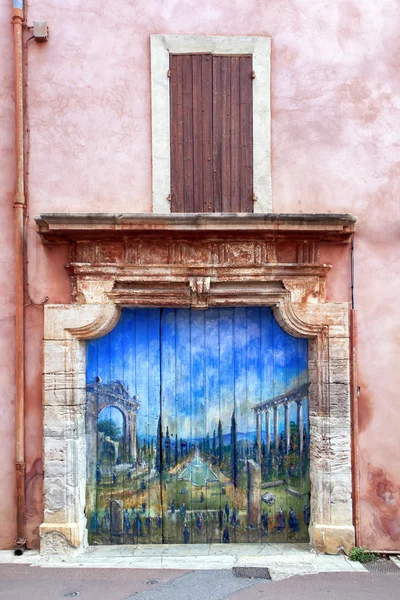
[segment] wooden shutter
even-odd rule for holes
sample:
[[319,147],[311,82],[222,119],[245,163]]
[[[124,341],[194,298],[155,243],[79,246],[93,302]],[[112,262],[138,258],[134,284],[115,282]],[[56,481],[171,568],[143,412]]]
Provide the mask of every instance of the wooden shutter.
[[170,115],[171,137],[171,212],[253,212],[253,189],[252,56],[219,56],[208,54],[170,55]]

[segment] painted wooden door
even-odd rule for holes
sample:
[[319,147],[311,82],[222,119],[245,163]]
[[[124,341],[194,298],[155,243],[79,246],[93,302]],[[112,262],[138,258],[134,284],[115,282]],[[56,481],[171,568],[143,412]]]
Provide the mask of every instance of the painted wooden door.
[[307,340],[293,338],[280,328],[269,308],[248,307],[192,311],[188,309],[125,309],[117,327],[106,337],[87,343],[87,465],[88,471],[87,512],[90,543],[182,543],[307,541],[310,518],[309,493],[309,445],[307,359]]

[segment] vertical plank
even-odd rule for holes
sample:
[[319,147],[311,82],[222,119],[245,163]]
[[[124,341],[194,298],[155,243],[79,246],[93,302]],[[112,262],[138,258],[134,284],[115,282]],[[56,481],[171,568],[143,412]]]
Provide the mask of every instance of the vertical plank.
[[195,525],[193,529],[193,543],[206,543],[206,538],[205,487],[203,483],[203,464],[206,458],[205,448],[206,438],[206,413],[204,368],[205,364],[205,342],[204,311],[191,311],[190,315],[191,327],[191,379],[193,404],[192,405],[192,415],[193,429],[192,446],[193,452],[191,457],[192,463],[192,509],[194,513]]
[[[177,346],[178,370],[178,382],[177,389],[179,430],[178,428],[179,456],[179,474],[178,493],[182,516],[178,536],[178,543],[192,543],[195,523],[193,516],[192,503],[193,498],[189,467],[190,460],[189,453],[193,435],[193,389],[191,383],[191,353],[190,349],[191,341],[190,309],[179,309],[177,313]],[[188,535],[185,542],[185,526],[187,527]]]
[[203,191],[204,178],[203,174],[204,170],[203,149],[203,103],[202,98],[203,92],[202,69],[202,55],[192,55],[193,82],[193,212],[202,212],[203,208],[203,200],[204,196]]
[[235,56],[230,57],[231,65],[231,91],[230,98],[231,102],[230,115],[230,140],[231,144],[230,153],[231,191],[230,205],[229,210],[233,212],[240,212],[241,207],[240,188],[240,63],[240,58]]
[[213,212],[221,212],[222,210],[222,123],[222,56],[213,56],[213,119],[212,141],[213,183]]
[[231,65],[232,59],[229,55],[220,57],[221,63],[221,111],[220,115],[215,115],[217,119],[220,118],[222,123],[221,156],[222,169],[221,178],[221,208],[222,212],[232,212],[231,187],[231,95]]
[[234,489],[232,473],[232,448],[231,443],[232,423],[235,405],[234,400],[235,383],[234,360],[233,313],[234,309],[230,308],[222,308],[219,312],[219,363],[220,385],[220,416],[222,431],[222,461],[218,461],[221,475],[221,505],[223,521],[220,533],[220,542],[233,543],[230,521],[234,504]]
[[212,112],[213,108],[213,100],[212,95],[213,87],[212,80],[213,82],[212,73],[213,69],[212,58],[212,54],[202,55],[202,89],[201,93],[202,103],[202,146],[203,168],[202,179],[203,177],[203,203],[200,212],[213,212],[213,153],[212,140],[213,116]]
[[137,533],[139,534],[141,530],[142,535],[138,535],[138,543],[149,543],[149,538],[146,526],[146,519],[149,513],[149,476],[147,450],[147,440],[149,433],[148,421],[149,419],[148,372],[149,366],[147,358],[148,356],[148,309],[134,309],[136,318],[135,321],[135,366],[134,364],[136,378],[135,393],[139,397],[140,407],[138,414],[138,419],[140,419],[140,426],[137,432],[137,445],[139,457],[137,484],[137,502],[135,518],[140,519],[141,525]]
[[148,443],[150,444],[149,461],[149,471],[150,475],[149,484],[149,499],[150,515],[152,519],[150,541],[152,543],[162,543],[162,511],[160,478],[155,466],[156,458],[157,430],[161,404],[160,397],[160,315],[160,309],[149,309],[148,324],[148,360],[149,364],[148,379],[148,396],[149,408],[148,427],[149,434]]
[[184,167],[183,172],[183,208],[184,212],[194,212],[194,174],[193,153],[194,149],[193,140],[193,55],[182,55],[182,84],[183,106],[183,163]]
[[170,427],[175,425],[175,402],[176,378],[175,374],[176,362],[176,338],[175,313],[174,309],[163,309],[161,323],[161,345],[162,349],[161,356],[161,416],[163,443],[163,469],[162,476],[163,498],[163,534],[165,543],[176,543],[177,535],[177,515],[176,511],[177,507],[176,491],[171,469],[171,462]]
[[[234,506],[240,526],[235,525],[234,519],[231,520],[233,540],[238,543],[248,542],[249,538],[247,526],[247,460],[252,460],[254,443],[248,427],[248,375],[247,352],[247,308],[241,307],[234,309],[234,370],[235,376],[234,389],[235,395],[234,399],[236,422],[236,447],[235,451],[237,463],[237,484],[235,490]],[[243,436],[246,445],[244,449],[240,443]]]
[[183,95],[182,84],[183,82],[182,55],[174,55],[170,54],[170,111],[171,177],[171,212],[184,212],[184,191],[183,187],[184,183],[184,159],[183,136],[184,127],[183,118]]
[[[129,389],[130,398],[137,394],[136,381],[136,313],[134,309],[124,309],[120,322],[123,321],[122,346],[122,353],[119,351],[119,357],[123,364],[123,380]],[[130,528],[129,543],[139,543],[138,529],[135,525],[135,519],[137,514],[139,488],[138,482],[140,475],[138,461],[134,459],[134,455],[128,458],[131,462],[127,474],[127,506]],[[137,435],[139,435],[138,430],[141,417],[139,408],[137,416]]]
[[240,66],[240,180],[241,212],[253,212],[253,159],[252,112],[252,56],[244,56],[239,58]]
[[[261,369],[260,359],[261,355],[260,351],[261,335],[261,321],[260,308],[256,307],[248,307],[246,310],[246,350],[247,360],[246,364],[247,378],[246,400],[247,406],[247,429],[248,435],[253,434],[255,443],[253,450],[253,460],[257,462],[261,470],[263,465],[263,453],[262,436],[260,436],[260,448],[258,444],[257,433],[254,436],[254,431],[256,431],[256,415],[250,408],[261,401],[261,379],[260,375]],[[260,527],[261,523],[258,523],[257,529],[249,530],[249,542],[261,543]],[[260,414],[260,424],[262,433],[264,423]],[[248,480],[245,485],[248,486]]]
[[220,394],[219,375],[219,313],[218,309],[210,309],[204,312],[205,320],[205,389],[206,411],[206,431],[209,435],[209,447],[207,459],[207,463],[210,469],[209,480],[206,485],[205,500],[207,515],[207,543],[214,543],[219,542],[220,538],[220,534],[218,524],[218,511],[220,508],[220,501],[221,483],[217,468],[217,439],[218,423],[220,414],[219,409],[219,398]]

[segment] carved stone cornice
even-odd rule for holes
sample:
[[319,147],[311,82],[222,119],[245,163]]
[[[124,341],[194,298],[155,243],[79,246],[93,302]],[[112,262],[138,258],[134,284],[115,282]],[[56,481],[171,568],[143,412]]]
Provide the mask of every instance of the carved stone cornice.
[[35,218],[38,232],[44,243],[63,243],[71,241],[106,238],[111,239],[133,237],[145,233],[178,234],[184,232],[190,232],[198,234],[209,234],[247,233],[268,234],[274,238],[297,236],[328,241],[333,240],[347,240],[353,232],[357,218],[349,214],[302,214],[280,213],[254,214],[219,213],[183,214],[125,213],[45,213]]
[[70,262],[67,269],[71,279],[73,301],[80,303],[109,303],[137,305],[144,301],[151,305],[206,307],[216,298],[216,286],[238,284],[254,285],[268,281],[280,281],[290,293],[293,302],[321,302],[325,296],[325,278],[331,265],[319,264],[319,246],[326,243],[341,244],[348,241],[354,230],[355,218],[350,215],[335,215],[251,214],[247,215],[229,214],[176,214],[166,215],[144,214],[46,214],[36,219],[39,234],[45,243],[70,243]]

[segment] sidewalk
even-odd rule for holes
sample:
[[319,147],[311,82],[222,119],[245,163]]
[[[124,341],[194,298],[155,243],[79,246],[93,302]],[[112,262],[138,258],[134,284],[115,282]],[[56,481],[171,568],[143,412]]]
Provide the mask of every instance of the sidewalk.
[[29,551],[20,557],[15,557],[12,552],[4,551],[0,552],[0,563],[33,565],[45,568],[127,569],[180,570],[231,570],[233,566],[248,567],[267,567],[274,581],[297,575],[340,572],[367,572],[360,563],[350,561],[345,555],[334,556],[318,554],[302,544],[241,544],[229,545],[215,544],[201,545],[169,545],[109,546],[90,547],[87,552],[79,556],[62,558],[42,557],[36,552]]

